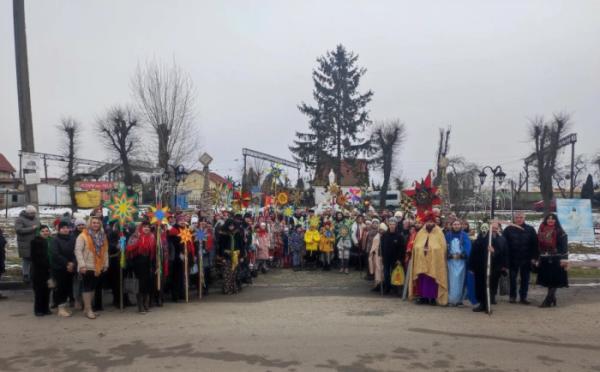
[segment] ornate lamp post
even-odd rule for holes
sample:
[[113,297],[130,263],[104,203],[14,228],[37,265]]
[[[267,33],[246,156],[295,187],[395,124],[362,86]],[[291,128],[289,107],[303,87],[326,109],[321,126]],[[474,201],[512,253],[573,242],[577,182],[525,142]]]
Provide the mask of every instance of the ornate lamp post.
[[203,167],[203,184],[202,191],[201,206],[201,210],[208,210],[207,200],[208,196],[207,194],[209,190],[209,164],[214,160],[209,154],[205,152],[200,156],[199,160]]
[[500,165],[499,165],[494,168],[490,166],[486,166],[481,170],[479,174],[480,184],[483,185],[487,176],[486,170],[490,169],[489,170],[493,176],[492,181],[492,187],[491,208],[491,218],[493,219],[495,216],[495,202],[496,182],[496,178],[501,186],[506,176],[506,173],[504,173]]

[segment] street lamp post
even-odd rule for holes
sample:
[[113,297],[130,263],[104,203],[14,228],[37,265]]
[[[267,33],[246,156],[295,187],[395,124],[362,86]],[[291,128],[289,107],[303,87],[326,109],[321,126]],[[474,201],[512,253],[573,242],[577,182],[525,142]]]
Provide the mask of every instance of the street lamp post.
[[491,208],[491,218],[493,219],[495,216],[495,205],[496,179],[498,179],[499,184],[502,184],[506,175],[503,171],[500,165],[499,165],[494,168],[490,166],[486,166],[481,170],[479,174],[480,184],[483,185],[487,176],[486,170],[490,169],[489,170],[493,176],[492,181],[492,187]]
[[[201,209],[203,213],[207,213],[205,212],[208,211],[207,194],[209,190],[209,166],[213,159],[209,154],[205,152],[200,156],[199,160],[203,167],[203,182],[201,202]],[[245,161],[245,156],[244,159]]]
[[173,210],[176,210],[178,205],[177,201],[178,197],[177,192],[179,182],[185,181],[187,174],[188,174],[183,165],[173,166],[174,172],[174,179],[175,183],[174,188],[174,203]]

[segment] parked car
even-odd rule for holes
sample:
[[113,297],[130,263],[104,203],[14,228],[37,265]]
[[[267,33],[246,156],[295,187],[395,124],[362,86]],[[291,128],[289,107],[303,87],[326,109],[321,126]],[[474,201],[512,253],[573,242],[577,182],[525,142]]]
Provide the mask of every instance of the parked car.
[[[542,212],[544,209],[544,201],[542,200],[539,201],[534,203],[533,205],[533,209],[538,212]],[[550,206],[550,210],[554,212],[556,211],[556,199],[553,199],[551,202]]]

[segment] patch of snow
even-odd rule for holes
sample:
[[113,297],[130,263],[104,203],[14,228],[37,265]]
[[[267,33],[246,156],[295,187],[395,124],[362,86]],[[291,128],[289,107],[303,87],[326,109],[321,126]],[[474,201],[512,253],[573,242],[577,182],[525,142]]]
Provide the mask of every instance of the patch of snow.
[[574,262],[583,262],[596,261],[600,261],[600,254],[569,254],[569,261]]

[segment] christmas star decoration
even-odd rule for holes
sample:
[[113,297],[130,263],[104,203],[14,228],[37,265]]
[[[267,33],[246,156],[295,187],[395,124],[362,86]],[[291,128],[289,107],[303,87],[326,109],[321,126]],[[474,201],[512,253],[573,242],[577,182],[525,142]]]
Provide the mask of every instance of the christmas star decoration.
[[169,207],[165,206],[163,207],[160,203],[155,206],[150,206],[150,210],[147,214],[150,219],[150,223],[154,225],[159,225],[168,224],[168,219],[170,216]]
[[188,228],[185,228],[181,229],[178,235],[182,244],[186,245],[191,242],[192,242],[193,236],[191,230]]
[[111,214],[111,221],[117,221],[121,226],[125,226],[128,223],[133,221],[134,215],[138,209],[135,205],[135,199],[127,196],[128,195],[124,192],[118,195],[114,195],[112,199],[106,206],[110,210]]
[[280,192],[277,196],[277,204],[280,205],[285,205],[288,203],[289,199],[288,194],[285,192]]
[[196,238],[198,241],[202,241],[206,239],[206,234],[204,230],[200,229],[198,229],[195,234]]

